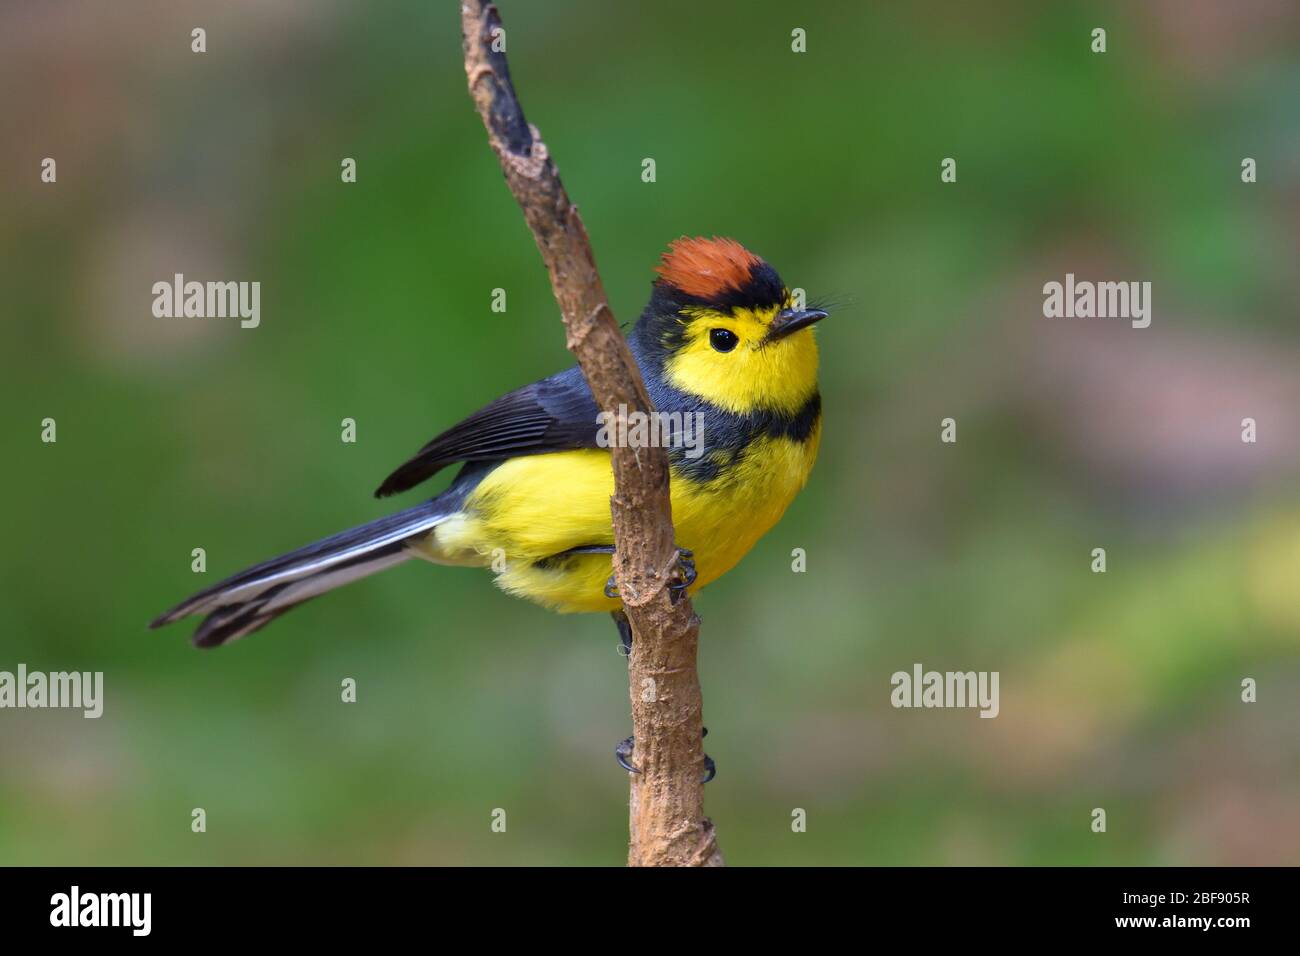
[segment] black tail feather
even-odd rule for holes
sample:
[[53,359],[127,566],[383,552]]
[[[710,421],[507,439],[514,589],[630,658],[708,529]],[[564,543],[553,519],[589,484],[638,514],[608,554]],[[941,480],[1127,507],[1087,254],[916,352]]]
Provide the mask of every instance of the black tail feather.
[[240,572],[196,594],[155,619],[149,627],[156,628],[192,614],[206,614],[192,639],[196,647],[215,647],[254,632],[288,610],[311,598],[405,560],[407,543],[428,533],[450,510],[435,500],[332,536]]
[[249,604],[233,605],[221,608],[207,616],[196,630],[191,639],[194,646],[203,649],[214,648],[258,630],[297,605],[290,605],[271,612],[258,613],[258,604],[251,602]]

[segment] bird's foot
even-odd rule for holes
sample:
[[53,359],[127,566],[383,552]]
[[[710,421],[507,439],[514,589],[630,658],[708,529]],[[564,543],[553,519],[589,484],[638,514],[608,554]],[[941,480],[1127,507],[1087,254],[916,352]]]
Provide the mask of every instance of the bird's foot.
[[678,547],[676,567],[677,574],[674,579],[669,585],[671,603],[676,604],[689,587],[696,581],[698,574],[694,560],[693,552],[687,549]]
[[640,773],[640,770],[631,764],[630,761],[634,748],[634,737],[630,736],[623,740],[616,746],[615,751],[616,760],[621,767],[625,770],[632,773]]
[[[682,594],[696,581],[698,574],[694,560],[693,551],[678,546],[673,578],[668,583],[671,603],[675,604],[679,601]],[[604,595],[609,598],[616,599],[620,597],[615,577],[611,575],[604,586]]]
[[[642,772],[630,762],[634,749],[634,737],[630,736],[618,744],[615,749],[615,754],[618,764],[625,770],[632,773]],[[716,762],[706,753],[703,759],[705,775],[701,783],[709,783],[716,775]],[[702,737],[708,736],[708,728],[703,728]]]
[[621,610],[610,612],[617,626],[620,638],[620,653],[625,657],[630,658],[633,640],[631,625],[625,613]]

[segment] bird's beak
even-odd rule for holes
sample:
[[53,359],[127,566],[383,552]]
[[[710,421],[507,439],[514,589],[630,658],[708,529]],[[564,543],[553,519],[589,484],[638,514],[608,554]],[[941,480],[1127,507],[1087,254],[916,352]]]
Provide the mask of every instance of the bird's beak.
[[776,341],[811,325],[827,316],[828,312],[818,309],[801,310],[786,309],[777,313],[772,320],[766,337],[766,341]]

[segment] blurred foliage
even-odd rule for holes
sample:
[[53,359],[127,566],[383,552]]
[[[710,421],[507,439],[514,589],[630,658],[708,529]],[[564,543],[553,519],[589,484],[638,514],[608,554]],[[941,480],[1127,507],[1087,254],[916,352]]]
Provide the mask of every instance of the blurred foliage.
[[[820,330],[827,426],[810,488],[739,569],[703,593],[701,671],[718,777],[706,796],[732,863],[1300,863],[1297,631],[1300,627],[1300,347],[1294,262],[1300,218],[1298,10],[1283,3],[1026,4],[518,3],[502,0],[514,79],[585,217],[617,316],[636,319],[659,251],[678,234],[731,234],[771,260],[789,283],[838,304]],[[200,655],[180,627],[147,634],[145,622],[201,583],[386,510],[369,491],[419,444],[497,394],[569,364],[546,276],[464,91],[455,3],[16,4],[0,12],[6,211],[0,219],[5,525],[0,668],[104,670],[106,713],[0,711],[0,863],[619,863],[625,850],[627,785],[611,754],[629,724],[625,670],[607,617],[558,617],[498,594],[485,573],[412,564],[307,605],[246,642]],[[1040,286],[1066,273],[1155,284],[1153,328],[1044,320]],[[262,281],[262,326],[152,318],[148,288],[171,275]],[[890,709],[889,676],[919,661],[928,668],[1001,671],[1001,715]],[[35,181],[44,155],[59,157],[58,186]],[[1260,444],[1238,441],[1241,417],[1259,417]],[[207,25],[208,53],[188,52],[192,25]],[[939,419],[959,419],[957,445],[938,442]],[[1242,677],[1259,680],[1259,704],[1239,702]],[[1095,25],[1109,29],[1106,55],[1087,51]],[[189,572],[193,547],[207,548],[205,581]],[[358,159],[358,183],[340,184],[341,157]],[[1259,160],[1260,183],[1239,182],[1245,155]],[[944,156],[958,158],[958,183],[938,182]],[[44,417],[58,420],[58,444],[37,442]],[[339,703],[341,678],[358,680],[358,703]],[[1089,573],[1092,548],[1107,548],[1109,572]],[[208,833],[190,833],[190,808],[207,809]],[[355,446],[338,441],[343,417],[359,422]],[[1095,806],[1108,809],[1109,833],[1089,832]],[[508,289],[509,312],[488,311],[495,287]],[[807,30],[808,53],[789,52],[793,27]],[[790,573],[794,547],[808,550],[808,573]],[[640,182],[641,158],[656,158],[657,183]],[[808,833],[791,833],[793,808],[808,810]],[[489,832],[495,807],[507,809],[508,833]]]

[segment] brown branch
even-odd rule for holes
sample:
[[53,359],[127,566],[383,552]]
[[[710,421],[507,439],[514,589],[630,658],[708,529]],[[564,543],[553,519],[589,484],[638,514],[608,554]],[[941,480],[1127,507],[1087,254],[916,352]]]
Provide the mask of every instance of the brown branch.
[[[667,585],[677,572],[669,490],[668,460],[664,448],[612,448],[615,489],[611,507],[617,553],[614,558],[615,578],[635,636],[628,667],[635,747],[632,762],[641,772],[631,777],[629,865],[723,865],[711,822],[703,815],[702,701],[697,670],[698,620],[687,596],[673,604]],[[521,207],[550,274],[553,292],[562,312],[569,350],[574,354],[600,409],[652,412],[652,404],[633,357],[608,305],[586,230],[535,127],[527,123],[510,79],[498,11],[486,0],[462,0],[463,49],[469,89],[510,188]]]

